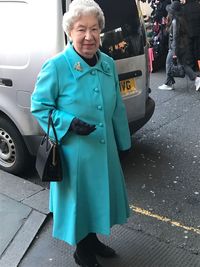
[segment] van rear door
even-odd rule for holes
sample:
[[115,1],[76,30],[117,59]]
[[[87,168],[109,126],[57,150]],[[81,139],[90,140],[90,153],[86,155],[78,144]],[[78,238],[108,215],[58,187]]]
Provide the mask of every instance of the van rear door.
[[[149,94],[149,80],[148,61],[146,37],[143,20],[142,16],[135,1],[133,0],[112,0],[108,1],[98,0],[97,1],[104,11],[106,21],[106,25],[102,35],[102,45],[101,50],[115,59],[119,76],[121,93],[123,97],[126,107],[129,122],[129,126],[135,124],[140,121],[139,127],[147,121],[146,115],[147,107],[147,101]],[[152,115],[154,108],[154,104],[152,106],[149,117]],[[138,128],[134,126],[136,130]]]

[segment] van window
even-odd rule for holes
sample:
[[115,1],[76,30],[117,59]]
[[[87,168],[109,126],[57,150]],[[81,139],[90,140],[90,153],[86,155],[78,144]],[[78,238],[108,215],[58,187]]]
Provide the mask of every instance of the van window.
[[145,42],[143,25],[140,23],[140,19],[135,1],[133,0],[123,0],[123,7],[120,1],[108,1],[100,0],[96,2],[98,2],[104,12],[106,21],[106,26],[101,35],[102,41],[102,46],[101,50],[111,56],[115,59],[119,59],[126,58],[139,55],[144,54],[144,48]]
[[0,46],[0,67],[23,67],[28,63],[29,59],[29,54],[28,47],[29,49],[28,40],[28,35],[29,31],[27,23],[28,21],[28,4],[23,2],[9,2],[0,2],[0,33],[1,37]]

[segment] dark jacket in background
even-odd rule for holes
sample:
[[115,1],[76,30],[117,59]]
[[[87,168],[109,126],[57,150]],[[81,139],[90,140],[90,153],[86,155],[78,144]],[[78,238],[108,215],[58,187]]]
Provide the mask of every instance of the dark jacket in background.
[[172,52],[172,54],[177,56],[180,62],[187,65],[191,65],[192,57],[189,46],[188,28],[183,18],[182,19],[178,16],[174,16],[169,30],[169,48]]
[[189,36],[192,37],[196,36],[200,36],[200,4],[198,1],[194,0],[187,0],[186,4],[183,7],[184,15],[188,26]]
[[195,67],[196,64],[197,66],[197,60],[200,60],[200,3],[196,0],[187,0],[186,4],[183,7],[184,16],[186,20],[188,27],[189,40],[189,44],[191,52],[193,59],[192,67],[196,68]]

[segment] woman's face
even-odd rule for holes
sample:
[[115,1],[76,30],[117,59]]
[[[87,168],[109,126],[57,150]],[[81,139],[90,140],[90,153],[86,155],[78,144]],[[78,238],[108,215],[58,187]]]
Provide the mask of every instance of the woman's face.
[[86,58],[92,58],[98,49],[100,44],[100,30],[97,18],[93,15],[88,15],[86,16],[82,16],[78,21],[74,23],[73,27],[69,35],[73,43],[73,45],[76,51],[82,56]]

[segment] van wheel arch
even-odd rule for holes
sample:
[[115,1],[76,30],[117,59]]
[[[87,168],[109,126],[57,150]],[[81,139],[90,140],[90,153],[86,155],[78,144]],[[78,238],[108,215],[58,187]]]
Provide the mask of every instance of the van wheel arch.
[[0,169],[13,174],[18,175],[26,172],[26,171],[29,166],[30,160],[30,156],[26,146],[22,137],[19,131],[13,122],[6,115],[1,113],[0,116]]

